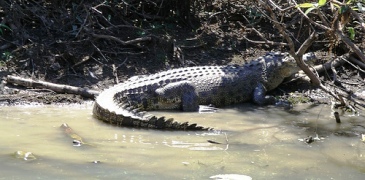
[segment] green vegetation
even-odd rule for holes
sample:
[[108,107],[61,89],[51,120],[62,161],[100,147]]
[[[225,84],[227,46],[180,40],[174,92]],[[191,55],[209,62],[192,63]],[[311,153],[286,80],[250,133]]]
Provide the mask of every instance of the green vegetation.
[[9,29],[7,30],[12,31],[11,28],[4,24],[1,24],[0,22],[0,35],[3,35],[3,29]]
[[[363,13],[365,12],[365,8],[363,6],[364,0],[359,1],[357,0],[350,0],[345,3],[342,3],[335,1],[320,0],[316,3],[304,3],[296,5],[297,8],[303,8],[308,9],[303,14],[307,15],[314,10],[319,10],[326,5],[329,4],[330,8],[335,7],[338,9],[338,15],[342,16],[341,20],[343,24],[347,23],[348,20],[349,22],[349,17],[347,17],[343,18],[344,16],[349,16],[350,10],[359,11],[357,12]],[[354,29],[350,27],[349,31],[350,37],[354,37]],[[353,39],[355,38],[350,38]]]
[[292,104],[307,103],[311,102],[311,99],[308,97],[300,93],[290,93],[288,98],[287,100]]
[[13,58],[13,57],[10,52],[6,51],[4,52],[2,52],[0,58],[0,66],[3,66]]
[[325,0],[319,0],[318,3],[305,3],[299,4],[295,7],[305,8],[309,8],[305,11],[305,14],[307,14],[313,10],[318,9],[325,5],[327,1]]

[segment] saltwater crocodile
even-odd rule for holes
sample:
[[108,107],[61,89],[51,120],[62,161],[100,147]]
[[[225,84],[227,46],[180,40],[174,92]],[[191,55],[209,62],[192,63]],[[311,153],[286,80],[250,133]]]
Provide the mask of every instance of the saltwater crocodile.
[[[199,130],[207,128],[187,123],[181,123],[174,120],[163,117],[157,117],[142,111],[168,109],[180,109],[184,111],[197,111],[199,108],[199,104],[206,105],[212,104],[216,107],[220,107],[231,104],[243,102],[250,100],[259,105],[271,104],[275,104],[275,98],[271,96],[266,96],[266,92],[276,88],[286,78],[296,73],[299,69],[296,64],[294,59],[286,53],[276,53],[270,52],[264,56],[243,65],[207,66],[188,67],[169,70],[151,75],[137,76],[130,78],[125,82],[105,90],[99,94],[94,104],[93,113],[97,118],[112,124],[123,126],[127,126],[160,129],[168,129]],[[309,53],[302,56],[306,62],[315,59],[314,53]]]

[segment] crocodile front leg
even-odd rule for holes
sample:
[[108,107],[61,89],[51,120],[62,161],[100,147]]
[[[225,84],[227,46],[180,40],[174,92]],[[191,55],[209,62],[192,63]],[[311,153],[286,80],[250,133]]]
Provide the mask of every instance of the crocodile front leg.
[[163,87],[156,89],[156,93],[160,98],[164,98],[167,101],[175,99],[180,99],[181,101],[181,107],[183,111],[198,111],[199,107],[198,100],[198,96],[195,90],[195,85],[189,81],[180,81],[182,82],[178,82],[170,83]]
[[275,104],[276,101],[274,97],[272,96],[266,96],[266,93],[267,91],[263,84],[259,83],[257,87],[254,90],[253,98],[253,102],[259,105],[266,105]]

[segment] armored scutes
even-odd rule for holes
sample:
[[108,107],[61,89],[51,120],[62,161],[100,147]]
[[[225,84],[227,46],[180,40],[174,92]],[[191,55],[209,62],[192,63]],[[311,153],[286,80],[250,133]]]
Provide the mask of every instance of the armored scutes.
[[[93,113],[97,118],[109,123],[122,126],[126,126],[159,129],[200,130],[206,130],[206,127],[197,126],[196,124],[182,123],[163,117],[157,117],[144,112],[150,110],[177,109],[185,111],[197,111],[200,105],[207,105],[211,104],[217,107],[243,102],[250,100],[259,105],[272,104],[276,103],[274,97],[266,96],[266,92],[276,88],[283,80],[299,71],[294,59],[286,53],[268,53],[268,54],[241,66],[236,65],[216,66],[200,66],[174,69],[150,75],[138,76],[133,77],[125,82],[105,90],[98,96],[94,105]],[[314,53],[307,53],[303,58],[306,62],[315,59]]]

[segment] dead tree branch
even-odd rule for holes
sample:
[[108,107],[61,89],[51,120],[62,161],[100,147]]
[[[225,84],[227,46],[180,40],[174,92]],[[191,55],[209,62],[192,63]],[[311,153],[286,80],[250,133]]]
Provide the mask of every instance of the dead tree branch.
[[[358,55],[361,60],[361,61],[365,62],[365,56],[358,46],[355,45],[343,32],[338,24],[340,23],[338,20],[338,18],[333,21],[334,25],[332,25],[332,28],[328,26],[321,24],[318,23],[314,21],[305,14],[300,8],[301,7],[297,7],[298,11],[312,24],[320,28],[329,32],[333,32],[354,52]],[[350,8],[350,12],[355,18],[359,20],[360,24],[364,31],[365,31],[365,24],[363,20],[355,11]],[[328,24],[327,21],[326,22],[320,13],[322,12],[319,12],[318,15],[324,24]],[[340,5],[346,5],[337,1],[333,1],[336,3]],[[296,1],[293,0],[292,2],[296,5],[297,5]]]
[[357,45],[356,45],[344,34],[342,30],[338,29],[335,31],[336,33],[343,42],[349,47],[350,47],[351,50],[357,54],[355,55],[358,55],[361,61],[365,63],[365,56]]
[[28,79],[9,75],[7,77],[7,82],[10,83],[19,85],[27,87],[38,88],[49,89],[59,93],[63,93],[74,94],[80,95],[84,97],[93,98],[99,94],[99,91],[92,90],[85,88],[78,87],[60,84],[57,84],[43,81],[37,80]]
[[123,45],[135,45],[142,42],[151,41],[152,38],[150,37],[143,37],[130,40],[126,41],[121,40],[118,38],[114,36],[108,35],[92,34],[92,36],[99,39],[103,39],[112,40],[117,42]]
[[[309,68],[302,59],[302,55],[304,54],[304,52],[303,51],[307,49],[314,41],[316,36],[315,36],[313,32],[312,35],[306,40],[304,45],[296,52],[293,40],[290,37],[285,28],[278,20],[275,13],[273,11],[269,4],[273,4],[274,3],[270,1],[270,2],[267,1],[261,4],[268,11],[275,28],[279,30],[280,34],[284,37],[287,42],[289,46],[289,54],[294,58],[298,65],[308,76],[311,80],[313,85],[317,86],[318,88],[321,84],[321,83],[319,79]],[[277,6],[276,4],[275,7]],[[299,53],[303,53],[303,54],[302,54]]]

